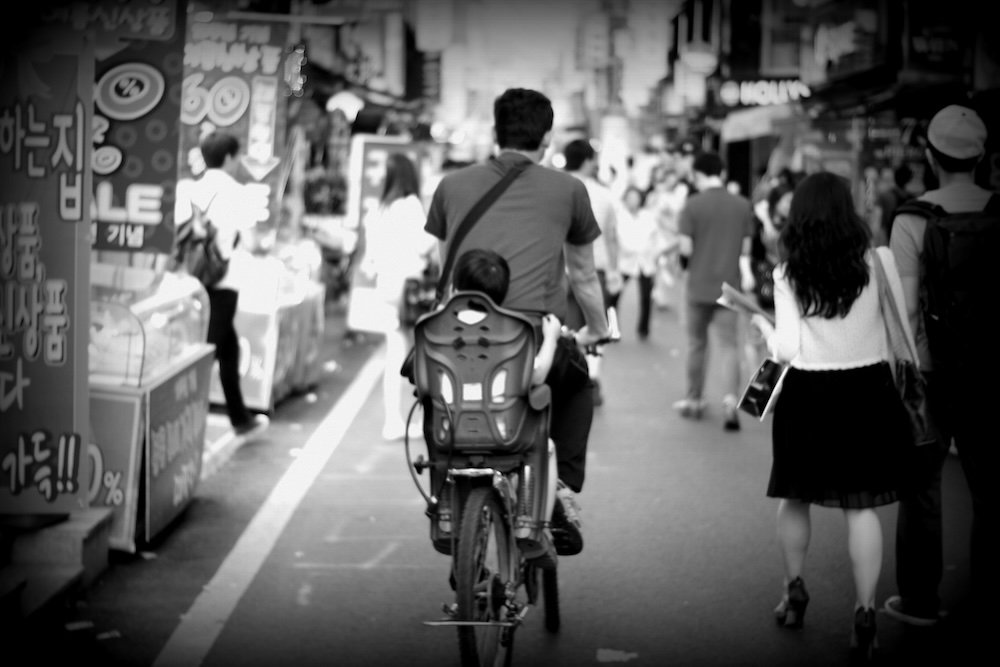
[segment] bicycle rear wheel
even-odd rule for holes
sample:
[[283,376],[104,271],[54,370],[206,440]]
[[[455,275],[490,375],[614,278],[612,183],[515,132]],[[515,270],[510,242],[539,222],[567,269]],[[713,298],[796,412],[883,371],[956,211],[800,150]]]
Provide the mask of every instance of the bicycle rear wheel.
[[[457,620],[466,621],[499,623],[507,620],[505,601],[506,585],[514,579],[510,542],[512,538],[493,489],[485,486],[475,488],[469,493],[462,516],[455,565],[456,574]],[[458,626],[459,641],[462,664],[471,667],[495,667],[509,664],[513,646],[513,628],[499,625]]]

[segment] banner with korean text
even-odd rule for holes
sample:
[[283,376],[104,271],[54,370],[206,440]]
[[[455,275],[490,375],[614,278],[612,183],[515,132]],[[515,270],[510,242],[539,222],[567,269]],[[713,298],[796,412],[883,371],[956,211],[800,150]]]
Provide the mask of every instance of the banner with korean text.
[[179,217],[190,208],[185,206],[185,189],[202,175],[205,169],[199,147],[201,139],[212,131],[223,131],[233,135],[241,142],[240,167],[235,177],[247,186],[248,201],[258,203],[257,230],[262,236],[276,229],[281,203],[279,199],[283,169],[279,168],[284,158],[287,109],[286,65],[290,51],[287,44],[288,28],[287,24],[241,20],[231,20],[202,2],[190,2],[184,54],[184,75],[182,92],[180,153],[177,192]]
[[94,194],[92,242],[94,249],[170,254],[173,243],[173,221],[179,139],[178,123],[183,73],[183,56],[187,0],[102,0],[85,4],[88,10],[71,12],[66,18],[78,29],[89,29],[96,33],[95,110],[93,144]]
[[88,375],[91,189],[90,146],[94,77],[93,45],[86,33],[39,26],[20,35],[18,40],[0,44],[0,298],[0,514],[66,514],[86,507],[90,481]]

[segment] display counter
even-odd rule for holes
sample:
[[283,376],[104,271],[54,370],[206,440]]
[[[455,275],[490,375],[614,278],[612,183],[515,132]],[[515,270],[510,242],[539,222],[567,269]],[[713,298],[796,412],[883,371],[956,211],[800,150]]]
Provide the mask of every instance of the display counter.
[[89,494],[90,505],[113,509],[110,547],[134,553],[138,540],[150,541],[177,517],[195,494],[200,474],[209,401],[209,387],[215,348],[206,342],[209,308],[207,293],[197,280],[188,276],[131,267],[94,264],[92,268],[89,357],[91,442],[88,449],[93,468]]
[[[322,367],[320,351],[325,321],[325,286],[317,279],[320,263],[318,246],[307,240],[277,246],[266,256],[245,254],[236,264],[234,279],[240,285],[235,327],[240,339],[240,378],[244,401],[249,409],[267,413],[272,412],[275,405],[290,394],[306,391],[318,383]],[[210,399],[213,404],[225,405],[217,365],[212,372]]]

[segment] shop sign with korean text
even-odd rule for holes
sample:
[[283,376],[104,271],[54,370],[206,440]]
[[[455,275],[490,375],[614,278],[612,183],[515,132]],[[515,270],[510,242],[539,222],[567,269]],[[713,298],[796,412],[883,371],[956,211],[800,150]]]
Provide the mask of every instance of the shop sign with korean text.
[[170,254],[173,243],[173,221],[179,139],[180,93],[182,82],[186,0],[103,0],[92,4],[88,26],[96,33],[95,110],[93,142],[94,195],[92,240],[94,249]]
[[0,45],[0,63],[5,74],[0,79],[0,424],[0,514],[64,514],[86,508],[90,481],[88,377],[91,171],[90,150],[94,71],[93,44],[86,33],[40,25]]
[[184,75],[182,88],[178,198],[180,202],[178,216],[184,210],[182,190],[200,177],[205,169],[199,147],[201,139],[212,131],[222,131],[232,134],[239,140],[241,148],[240,165],[236,178],[247,186],[247,199],[259,203],[255,222],[261,232],[262,223],[273,225],[278,219],[283,176],[287,171],[280,168],[285,151],[285,130],[287,111],[286,61],[289,55],[287,24],[276,22],[229,20],[203,3],[190,2],[184,54]]

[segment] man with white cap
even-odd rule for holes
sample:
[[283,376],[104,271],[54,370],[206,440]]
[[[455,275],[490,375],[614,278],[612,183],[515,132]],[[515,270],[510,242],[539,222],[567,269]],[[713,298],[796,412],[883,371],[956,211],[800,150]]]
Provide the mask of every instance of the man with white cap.
[[[941,490],[942,469],[953,436],[972,495],[974,513],[971,548],[971,588],[974,601],[969,619],[976,622],[990,607],[996,588],[998,567],[996,537],[985,532],[999,527],[996,515],[997,495],[990,487],[996,476],[997,426],[992,414],[1000,403],[1000,343],[1000,332],[994,328],[989,334],[992,344],[966,343],[975,349],[977,372],[955,371],[935,353],[937,370],[930,354],[938,342],[930,343],[921,303],[928,289],[925,238],[929,218],[910,204],[899,208],[892,226],[890,242],[902,282],[910,323],[916,339],[921,367],[927,376],[930,412],[943,433],[937,444],[911,448],[912,459],[903,462],[906,479],[898,510],[896,544],[896,579],[900,594],[887,599],[884,610],[893,618],[914,626],[932,626],[941,618],[939,590],[943,569]],[[1000,207],[1000,197],[976,184],[974,172],[985,154],[987,128],[977,113],[966,106],[948,105],[932,118],[927,130],[927,159],[941,186],[920,196],[924,208],[936,204],[936,216],[979,212],[991,231],[983,239],[1000,239],[1000,218],[991,218],[991,212]],[[996,309],[1000,308],[1000,280],[994,271],[986,271],[995,278],[980,282],[986,292],[994,294],[976,307],[984,309],[986,322],[997,321]]]

